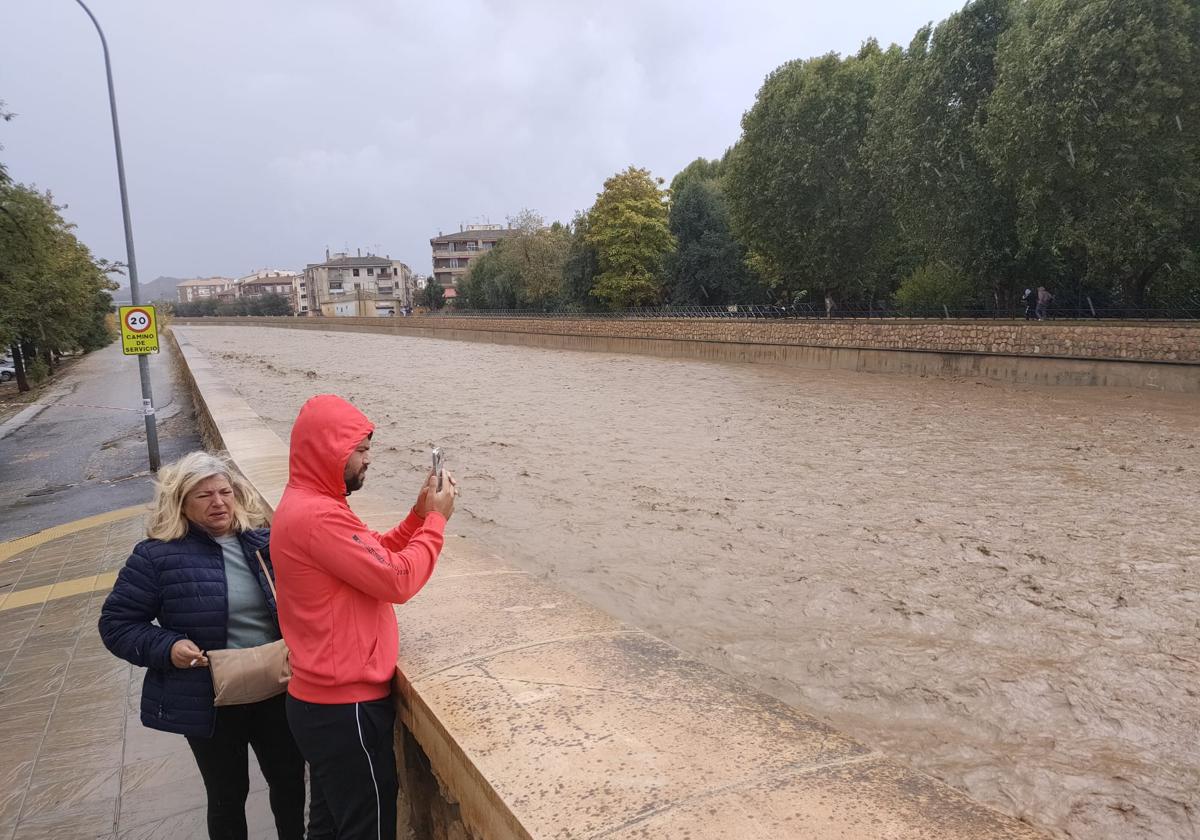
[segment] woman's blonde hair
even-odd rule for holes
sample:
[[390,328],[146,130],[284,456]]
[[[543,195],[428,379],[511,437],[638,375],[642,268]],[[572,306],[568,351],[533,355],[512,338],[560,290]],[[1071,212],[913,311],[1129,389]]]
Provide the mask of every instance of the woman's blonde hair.
[[159,471],[155,496],[147,523],[147,537],[167,541],[178,539],[187,534],[189,524],[183,510],[185,497],[201,482],[215,476],[223,476],[233,488],[234,502],[232,507],[233,531],[240,532],[266,523],[266,512],[256,493],[227,459],[204,452],[192,452]]

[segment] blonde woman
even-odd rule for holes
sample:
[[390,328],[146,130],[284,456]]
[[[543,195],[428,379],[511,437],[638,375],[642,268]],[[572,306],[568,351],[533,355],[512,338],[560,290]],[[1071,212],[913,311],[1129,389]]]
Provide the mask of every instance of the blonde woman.
[[198,451],[161,470],[145,539],[134,547],[102,609],[98,628],[105,644],[115,655],[147,670],[142,690],[141,721],[148,727],[187,736],[206,789],[209,838],[247,838],[248,748],[253,749],[270,789],[270,801],[280,840],[304,840],[304,762],[289,732],[284,694],[258,703],[215,708],[206,650],[257,646],[280,639],[276,605],[255,553],[269,546],[269,530],[259,527],[266,518],[254,492],[224,459]]

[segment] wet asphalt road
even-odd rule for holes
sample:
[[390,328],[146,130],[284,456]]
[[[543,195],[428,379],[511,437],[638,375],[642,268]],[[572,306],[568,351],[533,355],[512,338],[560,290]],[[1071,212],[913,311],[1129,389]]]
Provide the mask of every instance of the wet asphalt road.
[[[118,342],[81,359],[48,389],[43,401],[53,403],[19,429],[0,439],[0,541],[7,541],[62,523],[149,501],[152,493],[136,358],[123,356]],[[173,381],[172,363],[167,349],[149,359],[162,462],[167,463],[185,452],[201,447],[188,394]],[[9,383],[1,399],[16,385]]]

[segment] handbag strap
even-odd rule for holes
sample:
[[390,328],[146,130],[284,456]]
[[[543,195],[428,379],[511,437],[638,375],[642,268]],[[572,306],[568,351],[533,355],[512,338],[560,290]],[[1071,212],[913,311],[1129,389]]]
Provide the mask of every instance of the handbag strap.
[[256,550],[256,556],[258,560],[272,592],[272,595],[278,605],[278,598],[276,588],[271,574],[267,567],[264,559],[261,550]]

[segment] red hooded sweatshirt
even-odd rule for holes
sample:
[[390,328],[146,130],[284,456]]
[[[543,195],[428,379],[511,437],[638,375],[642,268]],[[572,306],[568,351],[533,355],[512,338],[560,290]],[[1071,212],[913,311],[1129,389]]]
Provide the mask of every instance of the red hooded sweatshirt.
[[374,427],[359,410],[338,396],[315,396],[303,405],[291,432],[288,483],[272,522],[270,552],[277,580],[280,627],[289,648],[293,674],[287,691],[302,701],[326,704],[363,702],[388,696],[398,654],[398,631],[392,604],[406,602],[429,580],[442,547],[445,519],[438,512],[429,512],[423,520],[412,511],[401,524],[383,536],[368,529],[347,504],[344,471],[350,455]]

